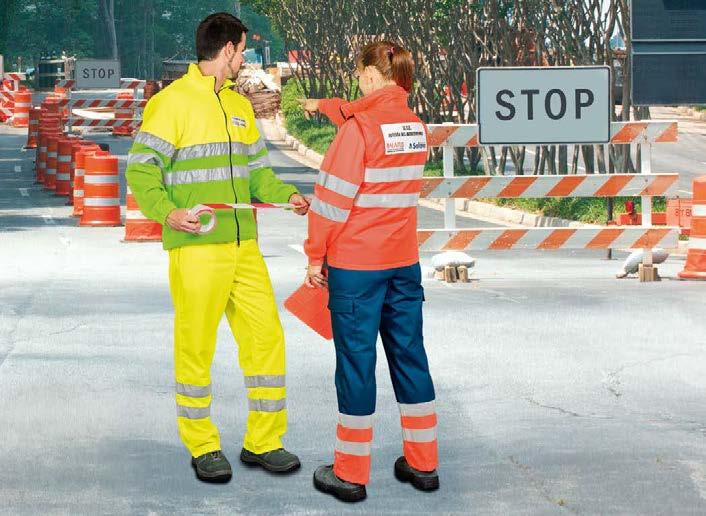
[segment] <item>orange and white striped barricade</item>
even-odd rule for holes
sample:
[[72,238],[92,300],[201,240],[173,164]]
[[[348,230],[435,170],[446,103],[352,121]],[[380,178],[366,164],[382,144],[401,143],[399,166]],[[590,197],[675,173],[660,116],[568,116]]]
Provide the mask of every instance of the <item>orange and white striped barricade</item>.
[[15,92],[14,108],[13,127],[22,128],[29,128],[29,114],[32,103],[32,93],[26,90],[23,90]]
[[686,262],[684,270],[679,273],[679,278],[687,280],[706,280],[706,175],[693,180],[693,193],[691,225]]
[[79,222],[79,226],[105,227],[121,225],[121,215],[119,179],[118,170],[118,160],[116,156],[111,155],[105,151],[98,151],[86,157],[84,181],[84,208]]
[[57,142],[57,158],[56,181],[56,186],[55,195],[68,197],[70,194],[71,170],[72,150],[75,138],[64,137]]
[[14,106],[15,90],[14,83],[8,79],[0,80],[0,121],[5,122],[11,120],[14,114]]
[[63,134],[59,133],[60,134],[49,134],[47,138],[47,151],[46,172],[44,185],[44,189],[55,191],[56,189],[56,179],[58,159],[58,141],[63,138]]
[[106,153],[103,155],[108,155],[108,151],[102,151],[97,144],[90,142],[92,145],[83,146],[76,151],[75,158],[73,197],[73,211],[72,216],[77,217],[83,215],[84,201],[84,188],[85,168],[86,158],[91,155],[97,152]]
[[41,112],[41,107],[36,107],[30,108],[29,116],[28,139],[24,149],[36,149],[38,145],[39,126],[40,122]]
[[446,201],[443,230],[419,230],[420,249],[427,251],[502,249],[582,249],[645,248],[644,266],[652,266],[652,246],[675,247],[678,236],[678,227],[652,227],[652,197],[670,195],[674,190],[678,174],[653,174],[651,167],[651,144],[676,142],[678,135],[677,121],[646,121],[642,122],[615,122],[611,124],[611,144],[642,144],[642,174],[620,174],[556,176],[492,176],[454,177],[453,159],[455,147],[480,147],[478,124],[429,124],[430,145],[442,147],[444,178],[424,178],[421,198],[494,198],[597,197],[641,196],[643,226],[637,227],[583,228],[579,229],[555,228],[522,229],[506,228],[476,228],[457,230],[455,223],[455,203]]
[[162,237],[162,225],[148,218],[143,215],[129,186],[127,188],[125,218],[125,236],[122,242],[134,242],[161,241]]

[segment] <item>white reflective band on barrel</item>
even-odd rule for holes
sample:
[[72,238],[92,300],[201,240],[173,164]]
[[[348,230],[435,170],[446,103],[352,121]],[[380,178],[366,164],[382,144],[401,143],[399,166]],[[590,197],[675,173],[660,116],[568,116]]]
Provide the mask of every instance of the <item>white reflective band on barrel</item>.
[[700,205],[694,204],[692,207],[692,216],[702,217],[706,217],[706,205]]
[[270,388],[285,387],[285,375],[258,375],[254,376],[245,376],[245,384],[247,388],[266,387]]
[[419,194],[360,194],[355,201],[355,206],[366,208],[403,208],[416,207],[418,203]]
[[188,407],[177,404],[177,417],[183,417],[189,419],[204,419],[210,417],[210,406],[202,408],[192,407]]
[[706,250],[706,238],[698,238],[690,237],[688,243],[688,247],[689,249],[693,249]]
[[359,186],[344,180],[338,177],[323,171],[320,171],[317,178],[317,184],[327,189],[349,198],[354,198],[358,191]]
[[275,400],[259,399],[248,399],[250,411],[266,412],[270,412],[272,413],[281,411],[286,408],[286,400],[284,399]]
[[47,151],[47,147],[39,147],[39,152],[42,153],[46,153]]
[[64,181],[69,181],[70,179],[70,174],[62,173],[58,173],[57,176],[57,180]]
[[70,163],[71,161],[71,156],[65,155],[58,155],[58,159],[57,157],[58,162],[66,163]]
[[394,182],[398,181],[421,180],[423,176],[424,165],[415,165],[411,166],[382,168],[365,168],[365,182],[372,183]]
[[371,454],[371,442],[360,442],[344,441],[336,437],[335,450],[349,455],[363,456],[367,456]]
[[211,385],[202,386],[198,386],[190,384],[186,384],[177,382],[176,385],[176,392],[181,395],[193,398],[203,398],[207,397],[211,395]]
[[117,199],[105,198],[92,198],[88,197],[84,199],[84,206],[91,207],[103,207],[120,206],[120,200],[116,198]]
[[48,158],[57,158],[57,153],[55,152],[48,152],[47,155]]
[[118,175],[89,175],[84,175],[84,180],[85,184],[111,184],[118,183]]
[[437,439],[436,427],[431,428],[423,429],[411,429],[403,428],[403,440],[411,442],[431,442]]
[[330,220],[338,222],[346,222],[350,211],[342,209],[327,203],[315,197],[310,207],[311,211]]
[[426,402],[417,404],[406,404],[398,403],[399,409],[402,416],[419,417],[431,415],[435,414],[435,401]]
[[125,214],[125,218],[131,220],[149,220],[144,216],[140,210],[126,210]]

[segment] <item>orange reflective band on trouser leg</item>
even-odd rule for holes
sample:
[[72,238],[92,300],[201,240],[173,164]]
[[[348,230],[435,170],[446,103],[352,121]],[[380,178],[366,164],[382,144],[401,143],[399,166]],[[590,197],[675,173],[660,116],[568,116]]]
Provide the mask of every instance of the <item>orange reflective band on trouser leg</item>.
[[337,435],[334,456],[334,474],[339,478],[357,484],[365,484],[369,482],[371,460],[372,428],[372,416],[353,416],[339,413],[339,422],[337,426]]
[[420,471],[430,472],[436,469],[438,465],[437,421],[434,401],[416,404],[399,404],[403,437],[403,452],[410,466]]

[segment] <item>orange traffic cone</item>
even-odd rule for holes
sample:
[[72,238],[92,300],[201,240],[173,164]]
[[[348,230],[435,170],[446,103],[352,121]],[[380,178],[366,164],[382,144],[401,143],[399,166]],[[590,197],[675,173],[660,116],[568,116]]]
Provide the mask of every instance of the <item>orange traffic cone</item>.
[[687,258],[684,270],[678,274],[681,279],[702,280],[706,280],[706,176],[697,178],[693,182],[693,202],[691,228]]
[[146,241],[161,241],[162,237],[162,225],[145,217],[142,213],[131,191],[129,186],[127,187],[125,221],[125,236],[123,242]]

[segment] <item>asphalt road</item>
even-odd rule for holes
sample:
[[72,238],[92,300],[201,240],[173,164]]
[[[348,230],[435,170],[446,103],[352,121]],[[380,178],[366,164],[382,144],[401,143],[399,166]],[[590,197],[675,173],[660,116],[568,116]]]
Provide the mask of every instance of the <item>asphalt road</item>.
[[[290,428],[285,443],[302,458],[303,469],[284,479],[237,464],[246,412],[246,396],[235,347],[224,322],[213,369],[213,414],[236,472],[230,485],[208,486],[195,480],[175,428],[171,340],[172,308],[167,285],[167,259],[159,244],[121,244],[124,228],[77,228],[63,200],[51,196],[32,183],[31,153],[19,153],[22,137],[0,133],[0,465],[0,514],[564,514],[704,514],[706,510],[706,320],[703,316],[706,284],[673,280],[684,262],[671,259],[660,268],[666,280],[652,285],[612,278],[619,264],[592,252],[480,252],[472,284],[446,285],[426,279],[425,337],[438,397],[441,490],[422,495],[393,479],[392,466],[401,449],[397,411],[382,352],[378,365],[378,394],[372,476],[367,502],[349,507],[312,490],[311,475],[316,466],[331,462],[336,420],[333,349],[283,310],[281,314],[287,338]],[[298,250],[305,235],[305,220],[288,213],[268,212],[260,216],[260,240],[280,302],[301,283],[305,258]],[[310,190],[315,174],[272,147],[273,164],[282,177]],[[420,226],[440,225],[441,213],[421,209]],[[107,138],[114,152],[124,156],[130,140]]]

